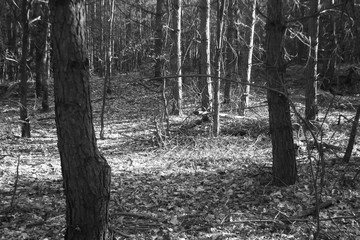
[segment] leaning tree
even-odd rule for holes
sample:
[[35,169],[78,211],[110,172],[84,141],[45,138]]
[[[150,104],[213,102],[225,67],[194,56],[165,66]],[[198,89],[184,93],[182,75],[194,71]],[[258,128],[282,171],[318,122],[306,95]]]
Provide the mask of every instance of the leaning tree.
[[50,0],[53,20],[52,29],[53,63],[55,103],[55,116],[58,139],[58,147],[60,155],[64,188],[66,199],[66,228],[65,239],[71,239],[96,240],[109,238],[108,223],[108,208],[110,193],[110,168],[106,160],[98,151],[92,117],[92,111],[90,101],[89,74],[89,61],[86,47],[85,32],[85,19],[86,15],[85,0]]

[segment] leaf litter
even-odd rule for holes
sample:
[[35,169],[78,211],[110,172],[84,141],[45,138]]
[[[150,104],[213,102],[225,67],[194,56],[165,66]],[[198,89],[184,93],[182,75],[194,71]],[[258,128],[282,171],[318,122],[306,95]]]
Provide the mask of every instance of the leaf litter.
[[[209,134],[210,124],[192,124],[196,119],[190,106],[183,118],[171,117],[172,137],[166,139],[167,145],[159,149],[155,136],[154,120],[162,114],[161,98],[155,93],[133,84],[138,75],[113,77],[114,90],[106,106],[105,140],[98,140],[98,146],[112,168],[112,182],[109,214],[111,229],[117,239],[310,239],[316,228],[316,222],[310,209],[314,207],[314,190],[309,161],[301,147],[298,154],[298,180],[295,185],[281,188],[271,185],[271,141],[268,131],[266,107],[255,108],[253,117],[246,119],[222,118],[222,135],[213,139]],[[57,151],[56,132],[53,112],[43,113],[34,108],[30,109],[32,128],[32,139],[21,139],[18,135],[19,130],[16,101],[4,99],[0,109],[0,137],[1,141],[0,160],[0,239],[62,239],[65,229],[65,203],[62,185],[59,155]],[[350,123],[336,124],[336,119],[329,117],[326,121],[330,126],[325,135],[326,143],[341,147],[326,151],[326,173],[322,196],[322,201],[329,204],[320,211],[322,239],[354,239],[359,237],[359,181],[357,177],[359,161],[353,160],[348,165],[341,163],[339,157],[346,146],[347,133],[351,127]],[[95,130],[99,133],[100,99],[101,80],[93,78],[92,89]],[[350,117],[353,111],[341,108],[341,113]],[[17,171],[18,179],[15,194],[14,188]],[[356,144],[354,155],[355,159],[359,150]],[[36,106],[31,98],[29,106]]]

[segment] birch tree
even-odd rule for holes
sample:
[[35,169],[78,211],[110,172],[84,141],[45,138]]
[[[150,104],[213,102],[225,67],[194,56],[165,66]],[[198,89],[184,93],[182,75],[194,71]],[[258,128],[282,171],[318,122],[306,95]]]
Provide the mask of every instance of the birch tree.
[[319,28],[319,12],[318,14],[320,4],[320,0],[314,0],[310,2],[310,11],[313,17],[309,19],[308,31],[309,35],[308,37],[309,41],[309,57],[306,68],[306,75],[307,83],[306,81],[305,100],[305,116],[306,120],[315,120],[318,111],[317,106],[317,72],[318,50]]
[[200,77],[199,86],[201,93],[201,106],[202,110],[207,111],[211,110],[211,104],[213,96],[212,91],[212,81],[210,76],[211,74],[210,50],[210,0],[199,0],[199,9],[201,22],[200,25],[200,33],[201,37],[200,50],[200,75],[208,75],[206,76]]
[[[173,30],[172,34],[173,42],[173,47],[170,62],[171,60],[171,70],[173,75],[181,75],[182,71],[181,67],[182,63],[181,39],[181,20],[182,4],[182,0],[173,0],[172,6],[173,14],[172,19],[173,17]],[[173,91],[174,99],[173,110],[173,114],[178,115],[182,115],[182,103],[183,99],[182,92],[182,76],[177,76],[173,82]]]

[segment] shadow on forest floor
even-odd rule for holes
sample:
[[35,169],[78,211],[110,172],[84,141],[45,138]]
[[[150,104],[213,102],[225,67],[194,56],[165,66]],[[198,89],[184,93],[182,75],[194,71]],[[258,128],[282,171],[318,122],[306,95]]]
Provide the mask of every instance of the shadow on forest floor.
[[[267,113],[264,90],[254,90],[252,97],[252,104],[246,118],[236,118],[233,113],[234,108],[231,104],[224,107],[222,135],[217,138],[210,137],[211,123],[194,124],[199,117],[192,114],[196,107],[196,99],[189,95],[185,95],[185,117],[170,117],[171,137],[165,141],[165,146],[158,148],[159,140],[156,131],[156,123],[161,123],[162,103],[159,95],[141,86],[133,86],[137,76],[132,74],[113,77],[113,93],[109,98],[106,109],[105,140],[98,140],[98,146],[112,168],[112,186],[110,208],[110,224],[116,237],[123,239],[125,233],[135,239],[194,239],[309,239],[316,229],[316,223],[311,214],[303,216],[304,212],[314,206],[314,190],[311,175],[311,165],[307,157],[304,137],[299,129],[294,128],[294,137],[298,147],[298,182],[292,186],[281,188],[270,185],[271,179],[271,142],[268,133]],[[65,225],[65,207],[53,109],[48,113],[39,112],[33,98],[29,102],[29,114],[31,119],[32,139],[19,139],[19,127],[17,98],[2,100],[0,108],[0,138],[1,142],[0,163],[0,239],[62,239]],[[333,205],[321,211],[321,239],[354,239],[359,236],[359,181],[357,176],[359,161],[353,159],[349,165],[341,164],[341,157],[345,149],[352,122],[347,121],[337,124],[338,117],[342,115],[349,119],[354,115],[353,105],[356,98],[341,97],[325,117],[325,110],[330,100],[326,98],[322,104],[320,119],[325,119],[322,129],[323,141],[330,147],[325,149],[326,171],[322,197],[323,201],[331,201]],[[92,83],[93,108],[95,129],[99,132],[102,80],[93,78]],[[304,95],[298,89],[292,89],[296,105],[302,113]],[[14,188],[17,171],[19,176],[15,195]],[[356,144],[353,156],[358,156],[359,150]]]

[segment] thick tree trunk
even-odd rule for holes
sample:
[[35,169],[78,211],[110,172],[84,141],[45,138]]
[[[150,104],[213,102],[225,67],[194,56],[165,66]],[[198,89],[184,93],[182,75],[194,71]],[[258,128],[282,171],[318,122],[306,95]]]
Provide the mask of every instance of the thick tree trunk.
[[[200,74],[211,76],[210,47],[210,0],[199,0],[199,8],[201,21],[200,26],[201,41],[200,50]],[[211,105],[213,96],[212,91],[212,82],[211,77],[201,77],[199,83],[199,88],[201,92],[201,104],[202,110],[207,111],[211,110]]]
[[22,0],[21,11],[21,16],[22,20],[21,20],[23,32],[22,41],[22,55],[20,65],[20,87],[19,91],[20,95],[20,110],[21,132],[21,137],[30,137],[30,123],[28,118],[27,107],[27,80],[28,76],[27,67],[27,58],[29,50],[29,29],[27,12],[28,10],[28,0]]
[[309,19],[309,34],[310,44],[309,42],[310,47],[309,52],[310,52],[308,61],[306,69],[306,73],[307,79],[305,95],[305,116],[306,120],[315,120],[317,115],[318,110],[317,105],[317,72],[318,50],[319,26],[319,17],[318,13],[318,9],[320,5],[320,0],[314,0],[310,2],[311,6],[311,14],[315,15],[313,18]]
[[[273,181],[275,185],[288,185],[296,183],[297,171],[292,129],[290,113],[289,101],[286,95],[286,90],[283,84],[284,80],[285,67],[284,62],[283,47],[285,27],[283,17],[283,9],[282,0],[268,0],[268,17],[266,27],[266,43],[265,47],[266,51],[266,71],[269,89],[268,94],[269,116],[270,132],[272,140],[273,164]],[[283,92],[285,94],[280,94],[279,92]]]
[[[182,75],[182,62],[181,39],[181,18],[182,4],[182,0],[173,0],[173,34],[172,32],[173,38],[173,47],[171,59],[171,66],[173,75]],[[173,92],[175,103],[174,101],[173,109],[172,113],[176,115],[182,115],[182,103],[183,99],[182,94],[182,77],[179,76],[174,79],[173,84]]]
[[109,238],[108,227],[108,209],[110,194],[110,168],[105,159],[98,151],[92,117],[92,112],[90,100],[89,71],[89,63],[86,46],[85,35],[85,0],[50,0],[51,8],[53,12],[52,37],[54,74],[55,112],[58,140],[58,145],[61,161],[64,188],[66,199],[66,226],[65,239],[88,240],[103,240]]

